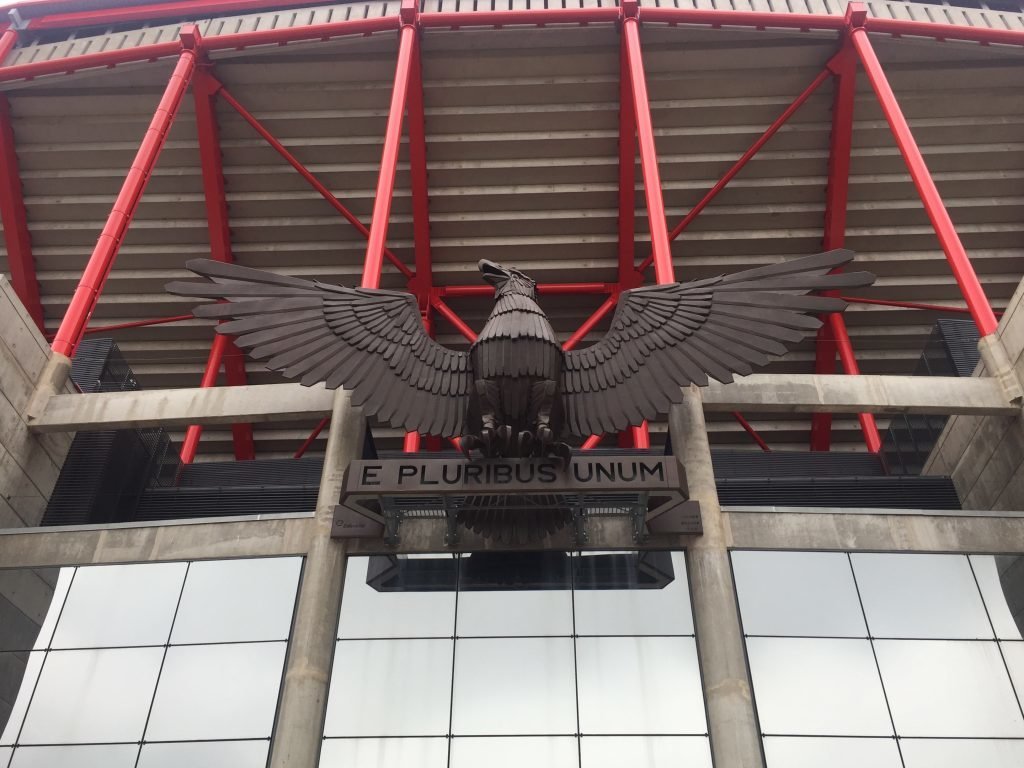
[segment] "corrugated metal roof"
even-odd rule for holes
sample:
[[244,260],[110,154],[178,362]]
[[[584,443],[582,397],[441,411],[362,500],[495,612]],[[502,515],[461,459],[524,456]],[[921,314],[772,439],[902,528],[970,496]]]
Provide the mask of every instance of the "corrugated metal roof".
[[[616,268],[618,37],[613,26],[436,31],[425,34],[423,49],[432,238],[436,284],[477,283],[476,259],[505,260],[548,281],[614,281]],[[1024,272],[1024,75],[1018,48],[875,37],[874,42],[990,298],[998,309],[1008,300]],[[169,61],[38,81],[10,93],[29,221],[48,325],[56,326],[96,239],[169,73]],[[670,225],[677,222],[818,72],[836,48],[833,35],[644,26],[644,52]],[[394,67],[395,36],[379,36],[247,52],[218,59],[215,70],[230,90],[364,221],[369,218]],[[827,82],[672,247],[679,279],[728,272],[821,249],[832,86]],[[352,284],[359,279],[364,240],[225,104],[219,110],[235,256],[243,264]],[[864,296],[960,305],[957,289],[868,84],[860,82],[856,111],[847,243],[880,279]],[[191,101],[186,100],[97,310],[93,325],[187,313],[189,304],[163,293],[162,284],[181,275],[184,261],[209,251]],[[118,342],[145,387],[194,386],[199,380],[211,337],[206,323],[190,322],[118,332]],[[936,317],[933,313],[856,305],[846,313],[854,346],[865,373],[909,373]],[[389,235],[391,249],[412,264],[410,191],[403,153]],[[558,332],[567,337],[602,299],[549,296],[544,303]],[[809,420],[752,419],[773,447],[806,446]],[[257,429],[260,455],[294,451],[311,425]],[[776,371],[811,371],[813,345],[809,342],[773,366]],[[450,303],[474,327],[481,327],[489,301],[451,298]],[[714,440],[744,446],[748,440],[737,424],[715,421]],[[859,438],[855,420],[836,420],[837,439],[851,449]],[[648,251],[643,192],[638,188],[637,253]],[[206,430],[204,447],[228,453],[228,433]],[[918,16],[924,7],[885,3],[888,14]],[[444,321],[437,322],[442,342],[464,343]],[[384,286],[404,287],[399,274],[386,265]],[[252,382],[274,380],[256,364],[248,365]],[[1008,27],[1024,27],[1019,17],[999,14]],[[384,13],[398,6],[366,5]]]

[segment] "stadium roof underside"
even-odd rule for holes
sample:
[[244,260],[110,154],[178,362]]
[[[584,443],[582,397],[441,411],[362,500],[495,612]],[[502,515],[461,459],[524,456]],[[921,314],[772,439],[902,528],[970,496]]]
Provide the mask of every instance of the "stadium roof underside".
[[[619,180],[620,30],[615,22],[473,29],[469,10],[464,28],[425,28],[421,39],[433,286],[481,285],[475,263],[482,257],[515,265],[544,283],[616,284],[619,279]],[[994,310],[1005,307],[1024,273],[1024,74],[1022,46],[873,34],[870,38]],[[56,331],[175,65],[174,54],[156,60],[6,81],[31,250],[47,331]],[[837,54],[841,31],[675,25],[646,20],[641,6],[641,38],[666,214],[671,231]],[[388,32],[209,52],[209,70],[234,98],[357,218],[370,225],[395,72],[398,36]],[[712,276],[823,249],[835,79],[829,75],[758,153],[671,244],[672,261],[679,280]],[[362,275],[368,241],[222,98],[215,99],[232,253],[240,264],[355,286]],[[857,266],[877,273],[878,281],[858,297],[965,309],[965,303],[874,93],[860,70],[855,101],[845,245],[858,252]],[[189,314],[191,303],[164,292],[164,283],[184,276],[184,261],[211,253],[194,103],[190,94],[183,103],[91,320],[92,327]],[[111,332],[145,388],[195,387],[202,378],[213,335],[209,322],[189,319]],[[911,374],[937,316],[935,310],[854,303],[844,317],[862,373]],[[0,70],[107,50],[177,41],[179,23],[142,29],[137,23],[55,39],[55,31],[25,36]],[[399,2],[339,5],[213,19],[198,24],[204,38],[333,20],[397,15]],[[889,3],[868,5],[873,15],[1019,30],[1024,44],[1024,15]],[[407,143],[404,131],[386,247],[412,271],[416,262]],[[596,292],[548,295],[543,302],[557,332],[567,340],[609,297]],[[749,420],[771,448],[807,448],[811,418],[758,415]],[[258,455],[292,455],[313,424],[256,426]],[[438,295],[471,329],[479,330],[492,304],[488,296]],[[635,260],[640,264],[651,250],[639,155],[635,167]],[[722,413],[709,421],[714,444],[754,445],[739,422]],[[812,337],[767,372],[814,372],[816,342]],[[864,449],[857,418],[835,418],[833,447]],[[231,454],[231,431],[207,428],[201,448],[207,456]],[[433,313],[438,340],[455,347],[467,343],[448,318]],[[381,286],[404,289],[408,279],[386,260]],[[278,381],[255,362],[247,363],[249,383]],[[377,428],[377,441],[397,447],[401,434]],[[598,340],[610,317],[605,315],[582,343]],[[420,14],[458,10],[447,1]]]

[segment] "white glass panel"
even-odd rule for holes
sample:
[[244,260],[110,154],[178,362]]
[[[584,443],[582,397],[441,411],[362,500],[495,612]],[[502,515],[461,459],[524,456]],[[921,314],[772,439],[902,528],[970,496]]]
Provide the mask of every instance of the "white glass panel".
[[581,768],[699,768],[713,768],[708,740],[704,737],[607,737],[586,737],[581,740]]
[[7,768],[10,759],[13,752],[13,749],[9,747],[0,747],[0,768]]
[[934,740],[902,739],[901,744],[905,768],[1019,768],[1024,765],[1024,741],[998,740],[971,740],[949,739]]
[[82,648],[139,645],[161,645],[167,642],[186,569],[185,563],[95,566],[78,568],[73,581],[52,642],[52,648]]
[[448,752],[448,740],[443,737],[428,738],[400,738],[380,739],[366,738],[326,739],[323,743],[319,768],[447,768]]
[[1024,642],[1018,641],[1003,641],[1000,645],[1003,657],[1011,678],[1014,689],[1019,700],[1024,701]]
[[40,650],[29,654],[0,654],[0,667],[5,689],[13,694],[15,690],[17,675],[21,676],[14,701],[0,740],[0,744],[14,744],[16,740],[27,710],[46,654]]
[[[479,553],[463,556],[460,560],[460,586],[456,632],[458,636],[485,636],[572,635],[573,629],[570,559],[568,555],[557,552],[542,553]],[[482,590],[478,588],[482,582],[486,585]]]
[[456,738],[452,739],[450,768],[540,768],[578,768],[579,760],[577,741],[574,737],[520,737],[516,738]]
[[58,574],[52,599],[44,621],[41,626],[34,649],[41,650],[49,647],[56,625],[61,613],[76,570],[75,568],[60,568]]
[[993,636],[976,583],[966,557],[958,555],[892,554],[852,554],[852,559],[871,634],[875,637],[906,638],[989,638]]
[[[970,559],[990,617],[996,632],[996,636],[1002,639],[1017,640],[1022,639],[1022,633],[1013,616],[1013,611],[1024,612],[1024,557],[1016,556],[985,556],[971,555]],[[1000,576],[1001,572],[1006,581],[1007,587],[1002,586]],[[1016,584],[1021,586],[1021,592],[1015,589]]]
[[875,646],[897,732],[902,736],[987,737],[1024,736],[1024,723],[996,643],[944,641],[877,641]]
[[791,635],[849,637],[866,637],[867,633],[848,557],[845,553],[736,551],[731,553],[744,631],[747,635]]
[[748,638],[747,645],[754,691],[762,732],[769,734],[847,735],[879,736],[892,735],[892,728],[869,641],[845,639]]
[[825,738],[805,737],[797,738],[765,737],[764,742],[767,768],[902,768],[899,750],[895,739],[852,738]]
[[443,735],[448,732],[453,640],[382,640],[372,641],[350,640],[337,641],[326,717],[325,736],[358,736]]
[[257,558],[241,560],[194,562],[189,567],[171,638],[173,644],[267,640],[286,640],[289,635],[302,558]]
[[154,702],[146,735],[147,741],[172,740],[251,738],[270,737],[281,679],[286,646],[283,642],[249,644],[169,647]]
[[20,747],[16,749],[10,768],[134,768],[138,750],[138,744],[128,745],[97,745],[38,747]]
[[260,741],[241,741],[159,744],[145,744],[142,748],[137,768],[266,768],[269,741]]
[[702,734],[707,731],[701,681],[694,638],[683,637],[603,637],[599,638],[578,638],[577,643],[578,684],[580,728],[582,734]]
[[142,734],[164,652],[163,648],[57,651],[48,653],[19,741],[25,744],[63,744],[81,742],[121,742],[141,740]]
[[[582,635],[619,635],[694,634],[685,558],[682,552],[652,552],[641,554],[635,553],[582,553],[574,557],[574,568],[576,632]],[[604,583],[604,568],[598,573],[588,565],[594,558],[603,557],[610,554],[622,560],[619,569],[637,571],[648,566],[641,559],[649,561],[654,569],[666,560],[671,564],[671,580],[660,588],[610,589],[587,589],[588,585]],[[623,579],[631,577],[631,573],[621,573]],[[660,577],[669,578],[667,572]]]
[[[450,554],[423,559],[414,565],[421,569],[426,567],[421,562],[429,560],[431,570],[437,572],[434,590],[424,591],[379,591],[367,584],[368,566],[373,562],[377,567],[388,562],[385,558],[354,557],[349,559],[346,568],[345,584],[339,626],[339,638],[452,637],[454,632],[456,595],[455,591],[456,561]],[[392,560],[395,568],[401,567],[397,560]]]
[[460,639],[456,651],[452,733],[469,735],[486,734],[576,734],[576,704],[572,640],[568,638]]

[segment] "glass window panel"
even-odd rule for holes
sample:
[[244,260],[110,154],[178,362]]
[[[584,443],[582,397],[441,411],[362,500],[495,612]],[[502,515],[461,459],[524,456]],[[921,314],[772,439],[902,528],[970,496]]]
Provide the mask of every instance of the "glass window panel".
[[704,737],[605,737],[584,737],[581,741],[581,768],[679,768],[712,768],[712,764],[708,739]]
[[13,749],[9,747],[0,747],[0,768],[7,768],[10,759],[13,751]]
[[693,623],[684,552],[654,552],[582,553],[574,556],[574,572],[576,633],[584,635],[613,635],[693,634]]
[[256,558],[239,560],[196,562],[190,564],[174,624],[171,643],[194,643],[269,640],[286,640],[289,636],[302,558]]
[[48,643],[69,582],[71,569],[62,579],[58,576],[60,569],[0,569],[0,651],[26,651],[35,648],[45,648]]
[[36,684],[46,653],[41,651],[24,654],[0,653],[0,684],[5,695],[0,697],[8,703],[12,702],[0,740],[0,744],[10,745],[15,743]]
[[1024,701],[1024,642],[1018,641],[1003,641],[1000,646],[1005,663],[1010,675],[1013,686],[1019,700]]
[[1016,614],[1024,625],[1024,556],[985,556],[971,555],[970,559],[990,617],[996,632],[996,636],[1002,639],[1018,640],[1022,638],[1021,628],[1017,623]]
[[456,632],[458,636],[486,636],[571,635],[573,631],[570,556],[561,552],[507,552],[503,553],[474,553],[460,557],[460,588]]
[[765,737],[764,744],[767,768],[866,768],[903,768],[898,747],[895,739],[857,738],[826,738],[804,737],[797,738]]
[[187,743],[143,744],[137,768],[265,768],[267,760],[269,741],[238,741]]
[[220,739],[270,737],[281,679],[286,648],[283,642],[172,647],[168,649],[146,734],[148,741],[163,740]]
[[[348,559],[339,626],[339,638],[451,637],[454,633],[455,613],[455,587],[457,560],[449,554],[422,558],[408,558],[396,556],[355,557]],[[368,584],[368,574],[373,586]]]
[[749,635],[790,635],[845,637],[866,637],[867,633],[848,557],[845,553],[736,551],[731,554],[744,631]]
[[578,638],[577,643],[578,685],[580,729],[583,734],[704,734],[707,730],[701,681],[694,638],[681,637],[602,637],[598,638]]
[[356,736],[445,735],[448,731],[450,705],[453,640],[345,640],[337,642],[326,717],[325,736]]
[[569,768],[579,768],[579,755],[577,741],[574,737],[541,737],[493,738],[452,738],[450,768],[479,768],[483,766],[490,768]]
[[905,768],[1020,768],[1024,763],[1024,741],[1000,740],[972,740],[950,739],[933,740],[925,739],[902,739],[901,744]]
[[400,738],[380,739],[366,738],[326,739],[322,747],[319,768],[355,768],[359,767],[374,768],[447,768],[448,752],[448,739],[443,737],[427,738]]
[[892,729],[870,644],[867,640],[833,639],[747,638],[747,647],[753,685],[762,732],[769,734],[843,735],[876,736],[892,735]]
[[93,745],[38,747],[20,747],[16,749],[10,768],[134,768],[138,750],[138,744],[119,745]]
[[875,646],[897,732],[902,736],[990,737],[1024,736],[1024,723],[998,648],[995,643],[944,641],[876,641]]
[[573,734],[577,731],[573,644],[570,638],[461,639],[456,650],[452,733],[461,734]]
[[19,741],[26,744],[62,744],[86,742],[115,742],[140,741],[164,652],[164,648],[133,648],[127,649],[59,651],[50,652],[46,658]]
[[[52,598],[35,644],[33,648],[39,650],[48,648],[52,638],[55,627],[63,609],[65,601],[75,573],[76,568],[60,568],[57,575]],[[45,571],[37,571],[37,573],[48,575],[51,569]]]
[[186,571],[186,563],[158,564],[95,566],[78,568],[70,588],[52,643],[53,648],[80,648],[166,644]]
[[902,638],[989,638],[993,636],[975,580],[966,557],[958,555],[892,554],[852,554],[852,559],[871,634],[875,637]]

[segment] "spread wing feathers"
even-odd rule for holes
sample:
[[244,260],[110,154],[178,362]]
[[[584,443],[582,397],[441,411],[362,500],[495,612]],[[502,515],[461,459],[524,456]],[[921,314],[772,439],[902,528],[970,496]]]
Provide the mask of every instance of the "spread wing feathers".
[[189,261],[185,266],[206,280],[169,282],[167,291],[183,296],[224,299],[224,303],[203,304],[193,310],[196,317],[228,320],[218,325],[217,332],[234,335],[236,344],[259,360],[265,360],[267,367],[308,386],[324,381],[330,390],[342,386],[353,391],[353,403],[397,428],[442,436],[461,435],[472,379],[468,354],[445,348],[426,335],[415,300],[410,294],[385,290],[351,289],[204,259]]
[[693,383],[705,387],[710,377],[724,383],[764,365],[822,324],[814,313],[843,311],[847,304],[839,298],[805,295],[809,292],[871,285],[875,276],[864,272],[828,274],[854,258],[850,250],[836,250],[707,280],[637,288],[622,294],[608,334],[594,346],[565,353],[561,384],[564,413],[568,429],[580,436],[618,431],[667,412],[670,404],[681,401],[680,387]]

